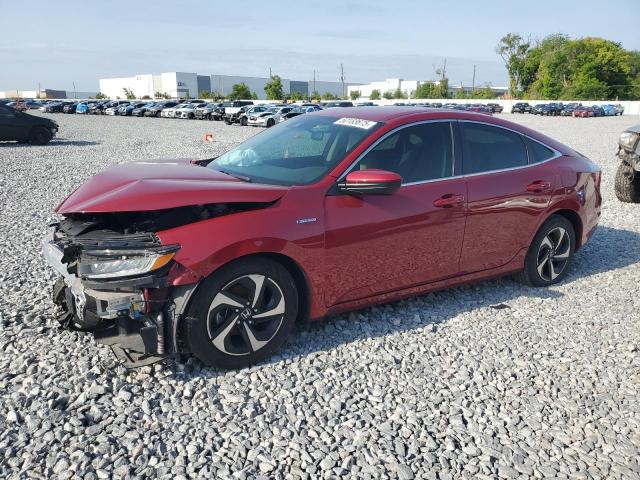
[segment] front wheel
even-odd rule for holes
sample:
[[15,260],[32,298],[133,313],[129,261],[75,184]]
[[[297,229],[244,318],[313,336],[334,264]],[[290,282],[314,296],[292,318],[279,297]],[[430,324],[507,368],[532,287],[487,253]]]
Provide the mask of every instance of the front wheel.
[[30,144],[35,145],[43,145],[48,143],[52,138],[51,133],[45,128],[34,128],[30,133],[28,140]]
[[275,121],[273,119],[269,119],[266,124],[266,127],[269,128],[274,126],[275,125]]
[[622,202],[629,203],[640,203],[640,174],[634,171],[632,167],[625,162],[621,162],[617,170],[615,178],[615,187],[614,187],[617,198]]
[[513,276],[515,280],[526,285],[538,287],[551,285],[560,282],[567,274],[569,265],[573,257],[575,246],[575,232],[572,223],[564,217],[557,215],[552,215],[543,225],[535,236],[526,256],[524,269]]
[[210,366],[226,368],[240,368],[248,366],[268,357],[283,344],[294,325],[298,314],[298,292],[293,278],[282,265],[268,258],[255,258],[237,261],[222,268],[204,281],[198,290],[187,315],[186,339],[193,353],[201,360]]
[[241,118],[240,122],[241,126],[247,126],[248,122],[247,118],[243,117],[244,118]]

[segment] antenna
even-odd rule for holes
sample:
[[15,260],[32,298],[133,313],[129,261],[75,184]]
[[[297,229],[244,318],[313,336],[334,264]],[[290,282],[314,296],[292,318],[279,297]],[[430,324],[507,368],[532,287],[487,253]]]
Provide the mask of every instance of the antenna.
[[340,74],[340,80],[342,84],[342,96],[344,97],[346,96],[345,91],[345,80],[343,64],[341,62],[340,67],[341,76]]
[[476,70],[476,66],[474,63],[473,68],[472,86],[472,94],[475,90],[475,82]]

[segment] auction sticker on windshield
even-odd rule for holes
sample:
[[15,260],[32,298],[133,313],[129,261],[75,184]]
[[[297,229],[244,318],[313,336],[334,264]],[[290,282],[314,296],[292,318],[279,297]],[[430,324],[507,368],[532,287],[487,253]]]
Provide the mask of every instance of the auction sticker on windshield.
[[342,125],[355,127],[363,129],[370,129],[375,126],[378,122],[368,120],[353,118],[346,118],[346,117],[338,120],[333,123],[337,125]]

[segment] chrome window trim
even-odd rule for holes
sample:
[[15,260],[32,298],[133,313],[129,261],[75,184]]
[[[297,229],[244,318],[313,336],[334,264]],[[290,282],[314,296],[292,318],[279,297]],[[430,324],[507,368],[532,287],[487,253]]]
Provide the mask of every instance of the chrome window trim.
[[430,183],[477,176],[504,172],[522,169],[544,164],[563,156],[562,153],[550,146],[524,133],[518,131],[511,128],[486,122],[476,120],[458,119],[435,119],[433,120],[423,120],[399,126],[383,135],[378,139],[356,158],[337,180],[339,182],[344,179],[367,154],[390,136],[395,133],[405,128],[422,124],[442,122],[449,122],[451,128],[452,150],[452,173],[455,166],[455,157],[456,153],[453,129],[453,122],[465,123],[476,123],[510,131],[536,142],[552,151],[554,155],[548,159],[535,163],[530,163],[530,159],[528,150],[525,143],[524,147],[527,154],[527,165],[467,174],[454,175],[445,177],[401,184],[401,187],[419,185]]
[[353,170],[356,165],[372,150],[392,135],[406,128],[424,124],[448,122],[450,125],[450,130],[452,150],[452,157],[451,176],[417,182],[406,183],[402,183],[401,187],[405,186],[450,179],[457,177],[453,175],[455,167],[455,158],[456,152],[455,145],[455,141],[453,129],[453,123],[457,119],[435,119],[431,120],[423,120],[399,126],[394,129],[389,131],[379,138],[355,159],[352,163],[337,180],[339,182],[349,173]]

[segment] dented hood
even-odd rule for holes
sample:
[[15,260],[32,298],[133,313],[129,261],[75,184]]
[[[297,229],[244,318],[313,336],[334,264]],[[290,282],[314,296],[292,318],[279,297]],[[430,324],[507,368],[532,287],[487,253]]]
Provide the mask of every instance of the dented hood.
[[59,214],[120,212],[158,210],[193,205],[242,202],[275,202],[287,192],[288,187],[249,183],[208,168],[191,164],[189,159],[144,161],[121,164],[108,169],[92,177],[69,196],[55,209]]

